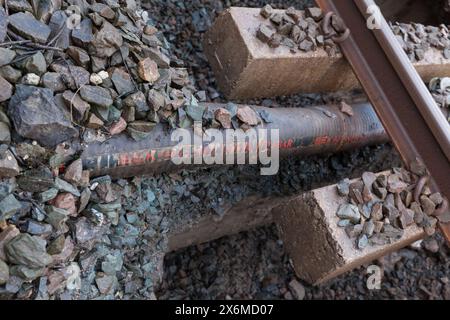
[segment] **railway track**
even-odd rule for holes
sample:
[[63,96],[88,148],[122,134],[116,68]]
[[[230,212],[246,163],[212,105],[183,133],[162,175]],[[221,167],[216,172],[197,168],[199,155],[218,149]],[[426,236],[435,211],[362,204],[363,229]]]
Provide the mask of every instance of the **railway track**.
[[[334,17],[340,17],[343,23],[342,30],[330,30],[338,33],[335,37],[341,37],[340,46],[350,64],[373,105],[379,117],[406,165],[410,166],[418,161],[424,164],[430,173],[430,186],[434,192],[441,192],[446,198],[450,199],[450,127],[447,121],[438,108],[431,95],[396,39],[383,16],[379,14],[378,21],[378,26],[372,30],[367,27],[367,19],[371,16],[369,8],[376,8],[373,0],[358,0],[344,1],[318,0],[318,3],[330,19]],[[446,209],[443,204],[440,227],[445,238],[450,242],[450,224],[443,222],[448,221],[448,199]]]

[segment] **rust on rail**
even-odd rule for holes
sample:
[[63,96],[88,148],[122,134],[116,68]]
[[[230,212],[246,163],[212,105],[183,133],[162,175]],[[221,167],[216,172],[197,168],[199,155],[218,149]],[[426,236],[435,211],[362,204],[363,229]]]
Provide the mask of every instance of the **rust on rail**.
[[[367,23],[372,8],[377,8],[373,0],[350,0],[346,1],[318,0],[317,2],[326,13],[332,12],[341,18],[350,30],[351,34],[346,40],[340,43],[341,48],[366,92],[386,130],[390,136],[406,165],[408,166],[418,159],[425,164],[431,175],[430,180],[430,186],[433,191],[442,193],[446,198],[450,200],[450,127],[435,103],[431,95],[413,67],[405,53],[397,41],[388,24],[380,12],[378,16],[378,24],[375,28],[369,29]],[[450,242],[450,224],[444,222],[450,221],[450,214],[447,209],[440,223],[440,227],[446,239]]]

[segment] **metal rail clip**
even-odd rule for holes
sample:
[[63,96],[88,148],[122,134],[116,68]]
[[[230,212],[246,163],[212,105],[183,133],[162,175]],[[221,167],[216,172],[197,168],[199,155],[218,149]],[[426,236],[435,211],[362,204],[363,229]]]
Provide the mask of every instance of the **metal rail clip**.
[[350,37],[350,29],[346,26],[344,21],[337,15],[333,12],[328,12],[325,16],[323,20],[322,27],[326,40],[330,38],[336,43],[341,43]]

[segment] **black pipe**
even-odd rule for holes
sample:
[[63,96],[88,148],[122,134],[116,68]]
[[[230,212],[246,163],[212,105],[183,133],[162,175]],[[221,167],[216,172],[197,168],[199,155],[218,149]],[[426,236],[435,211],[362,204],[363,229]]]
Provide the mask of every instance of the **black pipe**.
[[[370,104],[369,103],[352,105],[354,116],[349,116],[341,112],[338,106],[323,106],[304,108],[277,108],[251,107],[258,112],[265,112],[272,123],[265,123],[254,128],[279,129],[280,147],[280,157],[293,154],[304,155],[331,153],[358,148],[363,146],[387,143],[389,139]],[[151,137],[143,141],[137,142],[124,134],[112,138],[102,143],[95,143],[87,146],[81,157],[84,169],[90,171],[92,176],[109,175],[116,178],[167,172],[188,167],[195,167],[195,165],[175,165],[171,160],[171,150],[178,142],[171,142],[171,132],[164,126],[160,124],[153,129]],[[206,104],[208,108],[215,109],[222,106],[217,104]]]

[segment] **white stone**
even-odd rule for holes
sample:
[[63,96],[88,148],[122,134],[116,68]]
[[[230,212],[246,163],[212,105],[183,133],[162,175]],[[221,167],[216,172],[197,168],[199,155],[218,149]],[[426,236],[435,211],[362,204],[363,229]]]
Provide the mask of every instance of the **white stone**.
[[92,73],[90,76],[90,82],[95,85],[99,85],[103,83],[103,79],[97,74],[96,73]]
[[33,73],[28,73],[23,77],[21,82],[24,84],[28,85],[32,85],[36,86],[39,85],[40,81],[40,77],[37,75]]
[[108,79],[109,77],[109,76],[108,72],[107,72],[103,70],[104,71],[100,71],[98,74],[102,80]]

